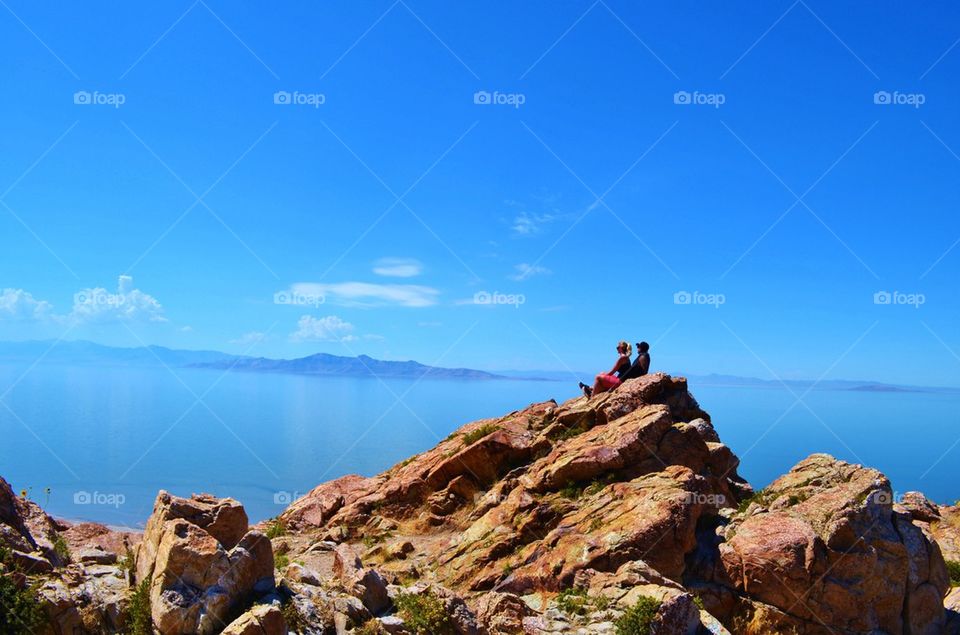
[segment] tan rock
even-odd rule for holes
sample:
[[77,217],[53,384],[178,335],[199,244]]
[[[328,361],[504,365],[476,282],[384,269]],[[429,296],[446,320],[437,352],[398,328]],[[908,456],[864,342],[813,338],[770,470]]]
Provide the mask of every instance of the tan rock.
[[286,635],[287,627],[282,612],[278,607],[271,605],[257,605],[252,608],[233,621],[222,631],[222,635]]
[[826,455],[813,455],[796,466],[763,492],[770,510],[735,521],[726,531],[727,541],[720,545],[721,564],[729,583],[736,592],[777,610],[801,632],[816,631],[810,624],[827,624],[844,632],[939,633],[944,627],[945,616],[940,601],[947,589],[946,570],[938,548],[905,515],[893,511],[889,481],[879,472],[833,459]]

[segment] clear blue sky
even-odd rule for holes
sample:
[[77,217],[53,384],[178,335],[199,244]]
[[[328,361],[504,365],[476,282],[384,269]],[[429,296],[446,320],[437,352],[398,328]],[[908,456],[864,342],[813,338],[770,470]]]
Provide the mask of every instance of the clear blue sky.
[[[862,378],[905,383],[959,385],[960,139],[960,7],[954,3],[639,3],[618,1],[456,3],[431,1],[238,3],[213,0],[155,3],[43,3],[3,0],[0,5],[2,148],[0,152],[0,339],[81,338],[116,345],[154,344],[286,357],[322,351],[494,369],[535,368],[598,371],[611,365],[616,340],[650,340],[656,367],[692,373],[721,372],[756,376]],[[483,292],[523,303],[477,305]],[[701,293],[678,305],[675,293]],[[876,292],[900,293],[876,305]]]

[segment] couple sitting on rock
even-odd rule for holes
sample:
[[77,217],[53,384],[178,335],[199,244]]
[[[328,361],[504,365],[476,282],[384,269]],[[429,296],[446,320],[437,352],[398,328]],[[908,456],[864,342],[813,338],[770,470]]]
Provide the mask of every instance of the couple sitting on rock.
[[610,372],[597,374],[593,388],[580,381],[579,386],[587,397],[614,389],[624,381],[647,374],[650,365],[649,344],[645,342],[637,343],[638,356],[631,364],[630,356],[632,351],[631,345],[625,341],[620,341],[617,345],[618,358]]

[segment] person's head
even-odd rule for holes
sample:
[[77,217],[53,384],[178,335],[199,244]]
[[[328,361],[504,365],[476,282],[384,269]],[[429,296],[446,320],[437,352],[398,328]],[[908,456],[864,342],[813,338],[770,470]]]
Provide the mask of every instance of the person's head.
[[625,341],[620,341],[617,346],[617,350],[620,354],[625,355],[631,355],[632,349],[631,345]]
[[649,344],[647,342],[643,341],[637,344],[637,348],[639,353],[644,353],[648,352],[649,348]]

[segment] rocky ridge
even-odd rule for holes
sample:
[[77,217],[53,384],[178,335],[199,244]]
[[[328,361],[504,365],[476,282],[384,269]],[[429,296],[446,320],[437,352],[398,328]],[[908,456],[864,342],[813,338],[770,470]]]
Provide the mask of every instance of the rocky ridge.
[[[69,526],[52,519],[0,481],[0,540],[9,554],[0,567],[24,592],[34,588],[48,620],[38,633],[135,632],[149,622],[158,633],[451,633],[466,634],[547,633],[717,633],[880,634],[960,633],[959,596],[951,587],[945,560],[960,560],[960,509],[938,506],[914,492],[895,501],[889,481],[878,471],[813,454],[759,493],[737,476],[738,461],[680,378],[657,374],[626,382],[613,392],[559,404],[548,400],[501,417],[469,423],[433,448],[373,477],[348,476],[319,485],[273,520],[251,528],[239,502],[197,494],[186,500],[161,491],[142,537],[118,534],[94,525]],[[58,544],[69,540],[70,562]]]

